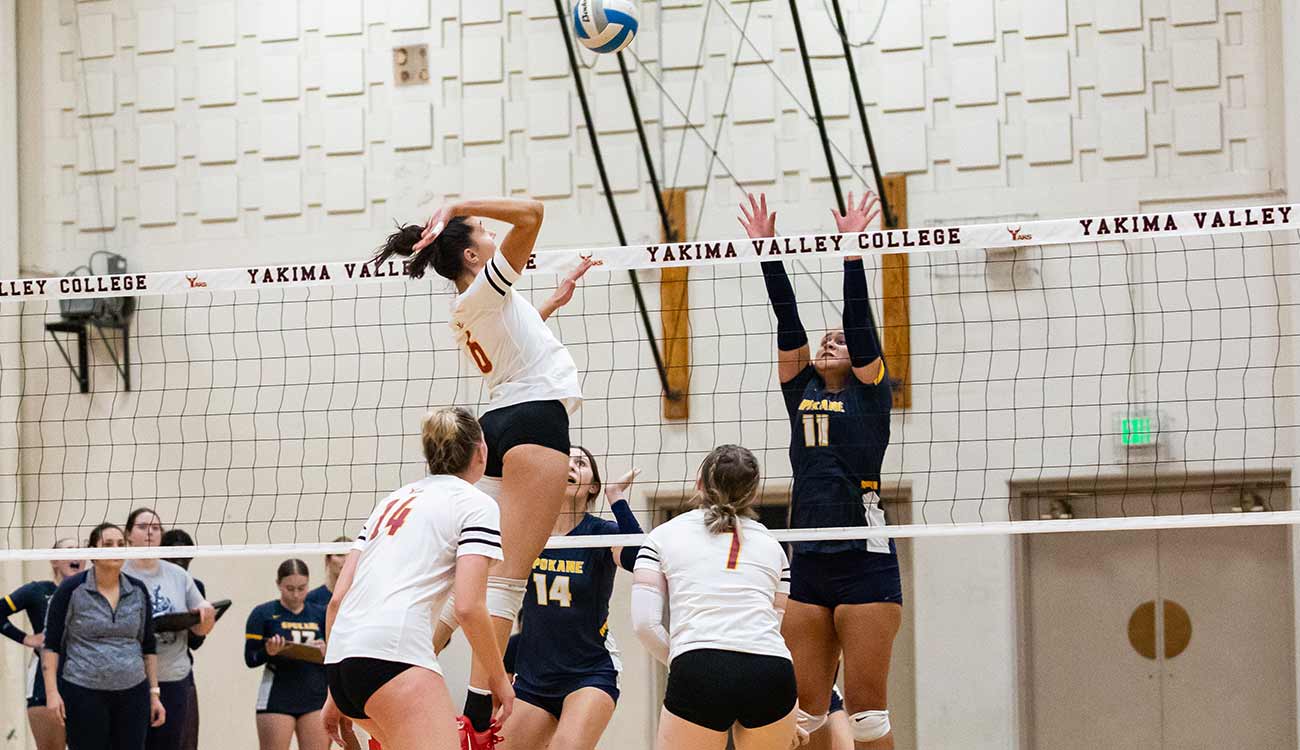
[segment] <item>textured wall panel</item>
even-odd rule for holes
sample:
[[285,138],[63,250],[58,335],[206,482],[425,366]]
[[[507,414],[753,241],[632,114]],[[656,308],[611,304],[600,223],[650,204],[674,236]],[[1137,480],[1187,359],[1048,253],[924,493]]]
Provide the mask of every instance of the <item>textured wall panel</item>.
[[740,123],[768,121],[775,119],[777,113],[776,96],[774,82],[769,71],[765,68],[749,66],[736,72],[735,81],[735,91],[728,114],[733,122]]
[[176,49],[175,12],[172,8],[165,8],[141,9],[137,15],[137,33],[136,48],[139,53],[148,53],[168,52]]
[[[505,176],[505,163],[503,157],[496,155],[467,157],[462,161],[461,170],[462,196],[506,195]],[[569,168],[566,158],[565,169]]]
[[1107,32],[1138,30],[1142,28],[1142,0],[1096,0],[1094,21],[1098,31]]
[[139,204],[137,212],[138,223],[142,226],[163,226],[177,223],[178,211],[176,183],[173,179],[165,178],[141,182],[138,186],[138,198]]
[[662,118],[664,128],[680,128],[686,126],[688,115],[691,125],[702,126],[708,118],[708,110],[705,94],[705,86],[701,83],[696,85],[693,98],[691,94],[691,81],[686,77],[664,84],[668,95],[677,106],[665,100]]
[[572,194],[573,174],[571,155],[564,151],[530,154],[528,158],[529,172],[528,191],[531,196],[538,198],[557,198],[566,197]]
[[116,187],[106,179],[89,178],[78,182],[77,194],[77,223],[82,231],[113,229],[117,224],[116,208]]
[[502,21],[502,0],[460,0],[460,19],[462,24],[493,23]]
[[81,114],[85,116],[100,116],[113,114],[116,109],[116,92],[115,77],[113,73],[87,73],[84,78],[84,87],[83,92],[78,92],[79,97],[84,95],[85,99]]
[[617,146],[609,149],[604,153],[611,185],[611,192],[616,194],[623,193],[633,193],[639,190],[641,183],[641,153],[638,147],[628,146]]
[[295,216],[302,213],[303,198],[302,193],[302,175],[295,169],[277,170],[265,173],[262,177],[262,195],[261,208],[263,216],[272,217],[282,217]]
[[199,140],[198,159],[200,164],[212,164],[235,163],[238,155],[238,121],[232,118],[205,120],[199,123]]
[[528,100],[528,135],[533,138],[547,138],[568,136],[572,129],[572,107],[571,100],[567,93],[545,92],[529,93]]
[[894,56],[888,56],[881,60],[879,83],[880,88],[879,103],[881,110],[886,112],[922,109],[926,106],[925,87],[925,71],[923,61],[918,58],[909,57],[898,59]]
[[1117,103],[1103,105],[1100,109],[1100,148],[1102,156],[1107,159],[1141,157],[1147,154],[1147,134],[1146,111],[1140,103]]
[[[903,112],[886,115],[879,118],[872,118],[873,137],[878,137],[878,156],[881,160],[882,172],[926,172],[929,168],[927,130],[928,114],[924,112]],[[876,135],[877,121],[884,123],[880,135]]]
[[407,102],[394,105],[392,112],[391,141],[395,149],[415,149],[432,147],[433,133],[432,109],[428,102]]
[[954,113],[953,122],[958,136],[954,138],[953,165],[961,169],[996,167],[1001,163],[1001,138],[1000,124],[995,113],[981,111],[961,111]]
[[1145,67],[1145,51],[1142,45],[1123,43],[1100,43],[1097,58],[1097,88],[1102,95],[1141,93],[1145,91],[1146,84]]
[[462,140],[467,144],[491,143],[503,141],[505,134],[505,101],[495,95],[487,97],[466,97],[462,103]]
[[1174,43],[1171,48],[1172,82],[1175,89],[1184,90],[1202,88],[1212,88],[1220,85],[1220,51],[1217,39],[1207,39],[1187,40]]
[[477,36],[465,39],[462,45],[463,69],[462,75],[464,83],[485,83],[502,81],[504,74],[504,61],[502,41],[500,36]]
[[136,108],[142,112],[173,110],[176,105],[176,70],[169,66],[152,66],[139,69],[137,73],[137,85]]
[[999,99],[999,94],[996,57],[991,55],[967,58],[952,61],[950,97],[954,105],[959,107],[977,105],[996,104]]
[[362,50],[352,49],[331,49],[327,47],[323,60],[323,73],[322,88],[327,96],[353,95],[364,93],[365,89],[364,66],[364,54]]
[[234,105],[237,101],[237,65],[235,60],[221,60],[202,64],[199,69],[198,84],[198,104],[204,107]]
[[354,164],[330,165],[326,170],[325,175],[323,204],[327,213],[351,213],[364,211],[366,206],[366,183],[364,166],[358,162]]
[[568,77],[569,71],[563,40],[556,25],[554,18],[547,20],[528,21],[528,35],[524,42],[527,47],[526,73],[531,79],[545,78]]
[[1218,5],[1217,0],[1173,0],[1170,4],[1170,21],[1174,26],[1213,23],[1218,20]]
[[361,34],[364,30],[364,22],[362,0],[330,0],[323,4],[322,10],[321,31],[325,36],[339,36]]
[[292,100],[298,98],[301,92],[300,71],[300,58],[295,55],[262,55],[258,62],[258,92],[264,101]]
[[77,134],[77,157],[78,173],[85,174],[112,172],[116,167],[116,131],[110,127],[96,127],[88,131],[82,128]]
[[337,108],[326,111],[324,119],[324,151],[328,155],[363,153],[365,145],[364,129],[365,113],[361,107],[351,107],[349,108]]
[[1063,114],[1033,117],[1028,119],[1024,130],[1025,135],[1024,157],[1030,165],[1042,164],[1067,163],[1073,161],[1072,117],[1068,114]]
[[893,0],[885,4],[883,17],[876,37],[882,51],[890,51],[922,48],[924,41],[922,8],[920,0]]
[[1022,95],[1026,101],[1039,101],[1070,98],[1072,94],[1069,51],[1065,48],[1028,53],[1024,54],[1021,88]]
[[392,30],[416,30],[430,28],[430,0],[390,0],[389,7],[389,24]]
[[80,58],[87,59],[111,57],[115,51],[114,20],[112,13],[88,13],[79,17],[79,30]]
[[199,182],[199,216],[202,221],[231,221],[238,218],[238,179],[235,175],[204,175]]
[[1021,21],[1020,26],[1021,34],[1026,38],[1033,38],[1063,36],[1069,32],[1068,19],[1067,0],[1028,0],[1021,4]]
[[633,117],[630,104],[621,81],[613,77],[607,77],[608,80],[598,82],[594,88],[593,100],[594,108],[594,120],[598,134],[635,131],[635,121]]
[[237,40],[236,11],[234,3],[205,3],[198,6],[197,39],[199,47],[214,47],[233,46]]
[[142,169],[173,167],[177,164],[177,150],[176,127],[171,121],[144,125],[139,126],[137,164]]
[[[751,18],[745,37],[741,37],[740,30],[733,26],[728,28],[731,38],[728,44],[728,54],[733,55],[739,48],[738,64],[759,63],[774,60],[776,48],[773,18],[765,16],[759,16],[756,12]],[[646,59],[644,53],[641,59]]]
[[1174,142],[1176,152],[1185,154],[1217,152],[1223,149],[1223,128],[1221,106],[1218,102],[1204,102],[1175,106],[1174,111]]
[[259,6],[259,13],[258,36],[261,41],[281,41],[297,39],[299,35],[299,15],[298,0],[275,0],[271,2],[261,2]]
[[299,118],[297,114],[261,118],[260,125],[259,149],[263,159],[286,159],[297,158],[301,152]]
[[947,14],[949,39],[954,45],[991,42],[996,38],[996,30],[993,0],[949,0]]
[[690,21],[677,21],[665,22],[663,26],[664,39],[673,41],[665,46],[661,63],[665,70],[696,67],[703,30],[701,23],[697,20]]

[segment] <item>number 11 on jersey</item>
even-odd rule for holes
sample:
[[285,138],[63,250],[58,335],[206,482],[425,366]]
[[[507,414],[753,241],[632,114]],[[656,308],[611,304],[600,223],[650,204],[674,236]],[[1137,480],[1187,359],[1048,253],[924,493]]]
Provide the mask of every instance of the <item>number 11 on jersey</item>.
[[829,447],[829,414],[803,414],[803,420],[805,447]]

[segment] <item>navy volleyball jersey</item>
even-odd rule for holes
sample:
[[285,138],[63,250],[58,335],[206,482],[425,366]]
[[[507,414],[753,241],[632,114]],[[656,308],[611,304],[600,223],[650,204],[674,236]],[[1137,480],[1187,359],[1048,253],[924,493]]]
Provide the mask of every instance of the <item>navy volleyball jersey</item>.
[[[890,437],[891,388],[883,370],[879,383],[866,385],[850,374],[844,389],[836,393],[828,390],[812,364],[781,386],[791,424],[790,458],[794,477],[791,505],[790,528],[877,526],[886,523],[879,502],[881,468]],[[794,542],[794,551],[827,553],[851,550],[892,553],[893,541],[876,539]]]
[[[535,562],[528,584],[521,615],[521,627],[514,665],[517,683],[542,696],[567,694],[576,680],[606,672],[614,682],[621,667],[617,648],[609,632],[608,615],[617,563],[609,547],[545,550]],[[619,534],[617,523],[586,514],[568,536]]]
[[20,644],[27,634],[9,622],[9,617],[19,612],[26,612],[33,633],[41,633],[44,629],[48,602],[58,587],[51,581],[33,581],[22,586],[0,600],[0,633]]
[[247,620],[245,658],[248,667],[266,666],[258,695],[257,710],[275,713],[300,714],[320,709],[324,703],[327,687],[324,665],[294,659],[267,657],[264,643],[279,634],[288,643],[307,644],[325,637],[325,608],[305,602],[303,611],[296,614],[285,608],[278,599],[259,605],[252,610]]

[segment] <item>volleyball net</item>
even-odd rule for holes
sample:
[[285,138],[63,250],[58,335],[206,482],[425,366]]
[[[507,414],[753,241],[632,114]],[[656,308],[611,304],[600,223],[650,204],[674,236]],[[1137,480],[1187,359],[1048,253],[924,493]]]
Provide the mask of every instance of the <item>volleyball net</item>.
[[[631,502],[646,528],[687,502],[703,455],[720,443],[739,443],[756,451],[763,468],[763,520],[781,527],[789,494],[791,430],[776,378],[774,325],[758,262],[784,260],[811,338],[840,323],[843,254],[864,252],[872,301],[897,392],[881,493],[891,528],[783,531],[786,539],[875,535],[920,536],[1294,522],[1297,383],[1297,206],[1276,206],[883,231],[537,252],[518,288],[539,305],[583,255],[601,261],[550,322],[579,365],[586,401],[572,421],[572,441],[592,450],[607,481],[638,466]],[[329,540],[354,533],[380,497],[423,474],[418,420],[432,406],[485,404],[481,374],[459,350],[447,325],[452,288],[444,279],[408,280],[395,262],[377,268],[360,260],[319,264],[0,281],[0,529],[6,559],[50,557],[57,538],[79,539],[101,521],[123,522],[132,507],[155,507],[167,526],[189,530],[203,554],[309,554],[345,548]],[[662,342],[660,268],[689,267],[689,420],[666,420],[660,376],[626,270],[638,275],[658,341]],[[882,281],[881,254],[906,255],[908,285]],[[905,318],[880,309],[886,295],[907,305]],[[585,538],[555,544],[617,544],[627,540]]]

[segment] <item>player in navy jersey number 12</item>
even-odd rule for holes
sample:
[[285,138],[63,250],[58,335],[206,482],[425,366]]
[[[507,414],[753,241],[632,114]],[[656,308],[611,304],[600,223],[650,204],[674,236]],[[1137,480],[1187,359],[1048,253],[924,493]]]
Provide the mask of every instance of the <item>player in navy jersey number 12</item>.
[[[764,261],[762,271],[777,323],[778,374],[791,427],[789,454],[794,478],[791,499],[791,528],[884,526],[885,520],[879,497],[882,461],[890,440],[891,389],[870,305],[862,258],[848,255],[843,260],[844,328],[824,333],[814,358],[798,313],[794,290],[781,261]],[[801,732],[812,734],[826,722],[833,681],[842,650],[845,670],[845,700],[857,748],[873,750],[893,749],[885,694],[893,642],[900,625],[902,595],[897,556],[891,539],[795,542],[791,565],[790,599],[782,627],[793,657],[798,678]],[[851,193],[846,214],[832,212],[840,233],[862,233],[879,214],[875,195],[869,192],[856,204]],[[776,214],[768,210],[765,196],[749,196],[739,219],[751,238],[775,237]]]
[[[65,746],[65,733],[61,721],[46,708],[44,682],[40,673],[40,654],[43,643],[46,612],[49,600],[64,579],[80,572],[84,564],[81,560],[53,560],[51,564],[53,580],[33,581],[22,586],[0,600],[0,634],[33,651],[33,656],[25,673],[25,678],[28,720],[37,750],[62,750]],[[26,611],[31,631],[27,633],[9,621],[10,616]],[[56,550],[77,547],[76,540],[65,539],[55,543]]]

